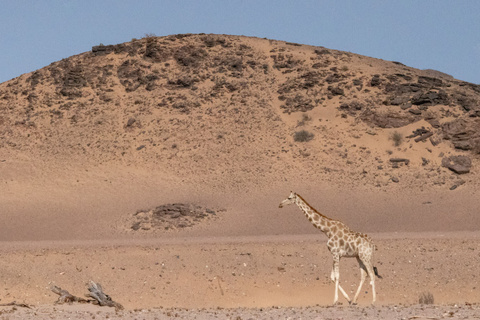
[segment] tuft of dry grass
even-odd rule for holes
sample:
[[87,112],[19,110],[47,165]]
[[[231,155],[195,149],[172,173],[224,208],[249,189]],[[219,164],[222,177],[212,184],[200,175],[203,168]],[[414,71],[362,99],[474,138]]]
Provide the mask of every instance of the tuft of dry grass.
[[424,292],[420,294],[419,300],[419,304],[434,304],[434,297],[432,293],[430,292]]
[[390,138],[394,143],[395,146],[397,147],[401,145],[403,141],[403,135],[397,131],[393,132],[393,133]]

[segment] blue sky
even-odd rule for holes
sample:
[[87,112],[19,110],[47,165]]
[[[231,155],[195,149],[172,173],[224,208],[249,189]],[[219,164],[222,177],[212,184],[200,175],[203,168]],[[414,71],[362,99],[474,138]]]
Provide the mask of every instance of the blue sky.
[[182,33],[210,33],[244,35],[322,46],[388,60],[398,61],[410,66],[422,69],[434,69],[450,74],[459,79],[480,84],[480,0],[404,0],[400,1],[376,0],[285,1],[239,0],[184,1],[120,0],[0,0],[0,83],[43,67],[61,59],[90,50],[92,46],[100,44],[115,44],[129,41],[133,38],[140,38],[149,32],[159,36]]

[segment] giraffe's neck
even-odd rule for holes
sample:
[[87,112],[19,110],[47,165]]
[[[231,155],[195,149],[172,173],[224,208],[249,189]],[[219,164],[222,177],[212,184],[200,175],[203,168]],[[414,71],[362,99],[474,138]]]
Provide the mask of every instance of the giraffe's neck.
[[330,238],[332,234],[331,228],[332,224],[332,220],[329,218],[323,215],[318,212],[305,201],[301,196],[297,195],[296,199],[296,203],[299,208],[303,211],[308,219],[314,226],[318,228]]

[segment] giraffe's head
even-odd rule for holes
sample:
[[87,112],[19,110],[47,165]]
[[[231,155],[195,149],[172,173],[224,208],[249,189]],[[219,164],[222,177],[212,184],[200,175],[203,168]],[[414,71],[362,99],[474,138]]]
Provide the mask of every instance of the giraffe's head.
[[289,196],[279,204],[279,208],[283,208],[283,206],[293,204],[295,203],[297,195],[293,192],[291,192]]

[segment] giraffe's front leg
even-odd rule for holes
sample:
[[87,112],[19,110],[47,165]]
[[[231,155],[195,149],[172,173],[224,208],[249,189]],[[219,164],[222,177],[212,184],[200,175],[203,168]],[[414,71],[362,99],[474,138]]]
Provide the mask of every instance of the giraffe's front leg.
[[338,296],[337,283],[335,273],[335,264],[332,268],[331,275],[331,279],[332,281],[335,285],[335,293],[333,305],[337,304],[338,300]]
[[338,298],[339,280],[339,270],[338,261],[336,264],[334,260],[334,264],[332,269],[333,279],[333,280],[335,284],[334,300],[333,304],[336,305],[338,302]]
[[334,261],[332,270],[331,275],[331,279],[335,284],[335,289],[334,300],[333,304],[336,305],[338,302],[338,292],[339,290],[348,302],[351,305],[351,301],[348,295],[339,283],[339,258],[334,257]]

